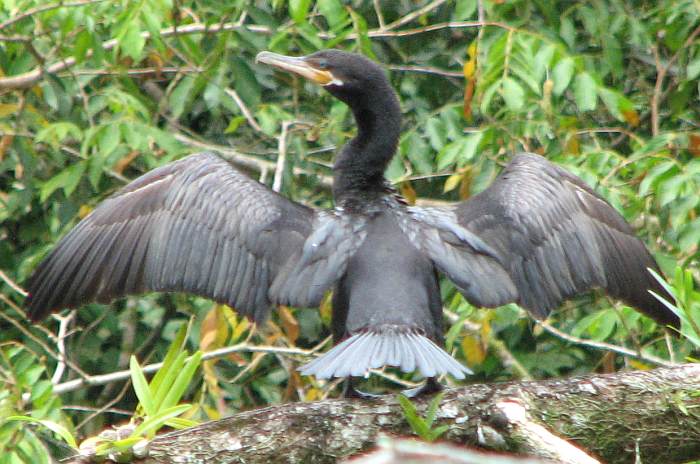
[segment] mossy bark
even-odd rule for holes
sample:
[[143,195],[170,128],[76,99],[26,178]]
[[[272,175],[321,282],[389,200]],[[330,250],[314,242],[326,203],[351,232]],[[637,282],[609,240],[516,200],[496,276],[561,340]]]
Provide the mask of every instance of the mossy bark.
[[[520,420],[577,445],[590,455],[610,464],[634,462],[637,452],[645,464],[678,463],[700,458],[700,364],[688,364],[672,368],[579,377],[560,380],[513,382],[487,385],[479,384],[448,390],[443,398],[435,425],[446,424],[450,427],[442,439],[453,443],[549,457],[553,457],[519,426],[508,411],[515,405],[522,411]],[[377,400],[332,400],[310,403],[292,403],[245,412],[185,430],[161,435],[148,444],[148,455],[140,463],[329,463],[371,448],[380,434],[410,435],[411,431],[394,397]],[[427,407],[427,399],[415,400],[421,412]]]

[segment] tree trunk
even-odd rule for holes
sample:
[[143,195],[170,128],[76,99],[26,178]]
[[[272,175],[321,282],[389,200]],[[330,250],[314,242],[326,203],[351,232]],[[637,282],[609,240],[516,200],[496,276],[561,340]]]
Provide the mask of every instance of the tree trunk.
[[[579,377],[559,380],[513,382],[496,384],[478,384],[448,390],[441,402],[434,427],[445,424],[450,428],[440,439],[458,444],[525,454],[572,463],[633,463],[637,454],[645,464],[687,462],[700,456],[700,364],[688,364],[672,368]],[[292,403],[239,413],[228,418],[156,437],[147,447],[147,455],[140,463],[330,463],[371,448],[380,433],[407,435],[412,434],[395,397],[376,400],[329,400],[311,403]],[[414,400],[419,412],[424,415],[429,399]]]

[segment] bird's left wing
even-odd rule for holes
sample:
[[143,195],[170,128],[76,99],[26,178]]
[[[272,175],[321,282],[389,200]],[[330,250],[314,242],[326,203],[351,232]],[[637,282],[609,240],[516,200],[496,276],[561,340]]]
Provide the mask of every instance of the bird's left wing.
[[318,305],[324,292],[344,271],[348,258],[361,243],[361,226],[330,212],[314,210],[289,200],[244,175],[214,154],[200,152],[154,170],[140,177],[100,204],[61,240],[50,254],[38,267],[29,282],[27,305],[30,318],[38,321],[51,311],[77,306],[91,301],[106,302],[118,297],[150,291],[179,291],[201,295],[232,306],[242,313],[259,321],[265,319],[273,303],[301,306]]
[[454,215],[455,221],[451,226],[464,230],[481,240],[489,248],[480,253],[493,255],[507,272],[508,279],[498,270],[494,272],[488,269],[466,270],[471,265],[469,253],[446,274],[454,281],[455,277],[470,280],[478,289],[464,295],[475,304],[491,306],[472,296],[485,292],[484,288],[507,288],[501,304],[510,301],[517,302],[538,318],[543,318],[566,299],[596,287],[630,304],[660,323],[678,326],[678,317],[652,296],[649,291],[671,298],[647,270],[659,268],[650,253],[621,215],[580,179],[537,155],[524,153],[516,156],[492,185],[476,196],[444,210],[444,214]]

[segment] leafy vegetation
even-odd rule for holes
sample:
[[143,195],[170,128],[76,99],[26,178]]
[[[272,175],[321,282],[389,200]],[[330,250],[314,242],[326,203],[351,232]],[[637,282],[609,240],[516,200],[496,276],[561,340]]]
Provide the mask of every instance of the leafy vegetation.
[[428,442],[431,442],[436,440],[449,429],[449,425],[444,425],[433,427],[433,424],[437,416],[437,411],[444,394],[443,392],[435,395],[431,399],[428,406],[425,417],[420,416],[416,407],[409,398],[399,393],[397,397],[405,417],[411,428],[420,438]]
[[[449,322],[448,347],[475,371],[474,382],[653,367],[659,359],[681,361],[697,354],[700,297],[697,291],[700,226],[700,127],[698,77],[700,73],[700,10],[692,0],[568,2],[557,0],[390,2],[195,0],[81,0],[63,5],[39,0],[5,0],[0,6],[0,313],[0,452],[3,462],[43,462],[72,452],[47,429],[3,418],[20,415],[60,426],[50,430],[84,439],[137,416],[156,419],[145,437],[162,425],[185,425],[162,411],[176,412],[180,398],[188,398],[187,420],[204,421],[244,409],[283,401],[312,400],[338,394],[337,385],[300,377],[295,368],[315,346],[326,346],[330,309],[281,308],[266,327],[253,327],[230,308],[185,295],[143,295],[105,306],[93,304],[33,327],[22,315],[22,283],[59,238],[110,193],[147,171],[190,152],[211,148],[291,198],[318,207],[332,206],[328,180],[333,153],[354,131],[348,108],[312,85],[253,63],[260,49],[299,55],[330,46],[360,52],[385,63],[402,101],[405,118],[399,152],[386,173],[409,201],[457,201],[485,189],[514,152],[527,150],[540,153],[586,180],[629,220],[657,258],[674,291],[684,315],[683,337],[675,339],[632,309],[593,293],[565,304],[543,324],[535,324],[515,304],[488,311],[472,307],[445,280],[442,291]],[[176,378],[168,388],[153,378],[148,384],[136,363],[128,374],[132,354],[144,364],[177,361],[193,380]],[[184,367],[184,350],[207,352],[231,345],[237,347],[226,355]],[[121,382],[65,384],[92,375],[125,371]],[[390,375],[370,381],[408,387],[412,377]],[[605,352],[586,344],[587,339],[609,344]],[[616,346],[631,348],[638,356],[619,355]],[[180,330],[193,315],[194,323],[184,336]]]

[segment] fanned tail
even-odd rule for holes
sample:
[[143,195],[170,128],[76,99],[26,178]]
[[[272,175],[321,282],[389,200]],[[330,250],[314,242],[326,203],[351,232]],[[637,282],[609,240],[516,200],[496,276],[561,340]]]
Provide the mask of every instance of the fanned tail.
[[358,332],[334,347],[328,352],[299,368],[302,375],[313,375],[321,380],[335,377],[366,376],[369,369],[391,366],[398,367],[404,372],[412,372],[417,370],[425,377],[433,377],[443,374],[449,374],[458,379],[464,379],[466,374],[472,374],[470,370],[461,364],[431,340],[414,329],[392,326],[386,326]]

